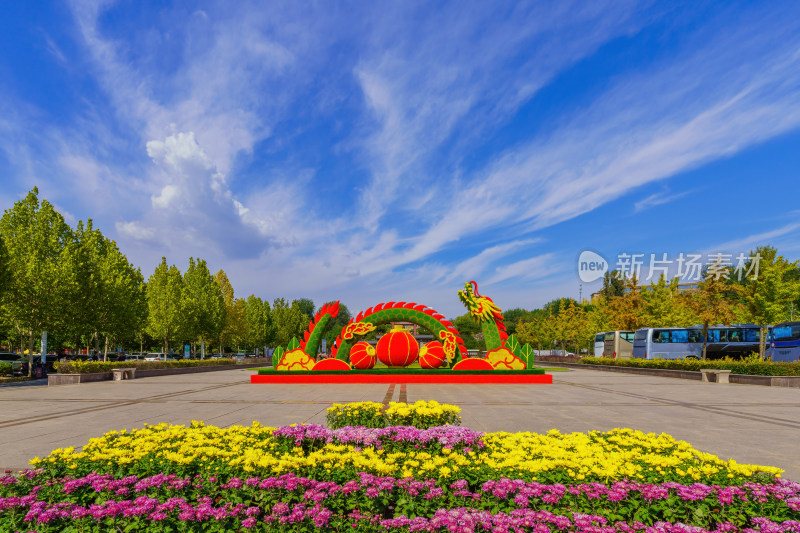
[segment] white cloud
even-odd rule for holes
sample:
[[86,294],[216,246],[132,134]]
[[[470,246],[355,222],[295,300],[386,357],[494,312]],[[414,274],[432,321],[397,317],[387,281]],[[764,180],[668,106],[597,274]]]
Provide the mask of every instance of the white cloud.
[[664,191],[661,191],[650,195],[634,204],[634,212],[637,213],[657,206],[666,204],[686,196],[695,191],[685,191],[678,193],[670,194]]
[[116,230],[121,234],[136,240],[148,241],[153,240],[156,234],[155,228],[147,227],[136,221],[129,222],[117,222],[115,225]]

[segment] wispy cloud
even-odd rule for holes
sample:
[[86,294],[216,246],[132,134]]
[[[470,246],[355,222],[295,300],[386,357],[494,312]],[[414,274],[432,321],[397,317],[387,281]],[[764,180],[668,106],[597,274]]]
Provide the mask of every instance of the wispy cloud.
[[671,194],[667,191],[661,191],[650,195],[634,204],[634,212],[637,213],[651,208],[669,203],[684,197],[694,192],[695,191],[685,191]]

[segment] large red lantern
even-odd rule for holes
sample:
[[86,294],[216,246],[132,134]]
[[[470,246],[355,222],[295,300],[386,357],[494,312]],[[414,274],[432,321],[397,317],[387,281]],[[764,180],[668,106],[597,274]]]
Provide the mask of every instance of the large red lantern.
[[391,331],[383,336],[378,342],[376,348],[378,359],[387,366],[394,367],[405,367],[416,361],[419,351],[419,345],[416,339],[400,325],[394,327]]
[[369,369],[373,368],[376,362],[376,352],[375,347],[364,341],[361,341],[354,344],[349,353],[351,364],[354,368],[361,369]]
[[436,341],[432,341],[425,344],[420,351],[419,358],[420,366],[425,369],[435,369],[440,367],[443,363],[446,357],[442,343]]

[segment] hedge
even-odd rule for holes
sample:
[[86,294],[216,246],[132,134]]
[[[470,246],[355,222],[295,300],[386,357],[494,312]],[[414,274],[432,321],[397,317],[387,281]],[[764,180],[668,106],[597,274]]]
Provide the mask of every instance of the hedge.
[[0,363],[0,376],[10,376],[12,372],[12,366],[10,362],[3,361],[1,362]]
[[707,368],[712,369],[724,369],[731,370],[733,374],[779,376],[800,376],[800,363],[792,362],[750,362],[727,359],[709,360],[679,359],[656,359],[652,360],[636,359],[618,359],[591,357],[585,357],[579,362],[583,364],[628,367],[696,371]]
[[103,372],[108,372],[116,368],[157,369],[182,368],[208,366],[231,365],[236,364],[236,361],[232,359],[210,359],[206,360],[153,361],[112,361],[107,362],[77,361],[55,362],[54,366],[57,372],[63,374],[81,374]]

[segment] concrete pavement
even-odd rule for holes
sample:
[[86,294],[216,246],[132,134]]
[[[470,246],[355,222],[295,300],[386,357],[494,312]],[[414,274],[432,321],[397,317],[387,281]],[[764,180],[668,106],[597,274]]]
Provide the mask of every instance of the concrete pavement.
[[452,385],[404,384],[346,385],[250,385],[251,370],[237,370],[49,387],[0,387],[0,469],[22,469],[32,457],[47,455],[54,447],[79,446],[108,431],[164,422],[187,425],[193,419],[220,426],[250,423],[254,420],[274,426],[296,423],[325,423],[325,409],[335,402],[436,400],[461,406],[464,426],[485,431],[546,431],[555,427],[563,432],[597,430],[627,427],[649,432],[664,432],[690,442],[699,449],[740,462],[778,466],[786,470],[784,477],[800,481],[800,389],[733,384],[729,385],[579,369],[553,373],[554,385]]

